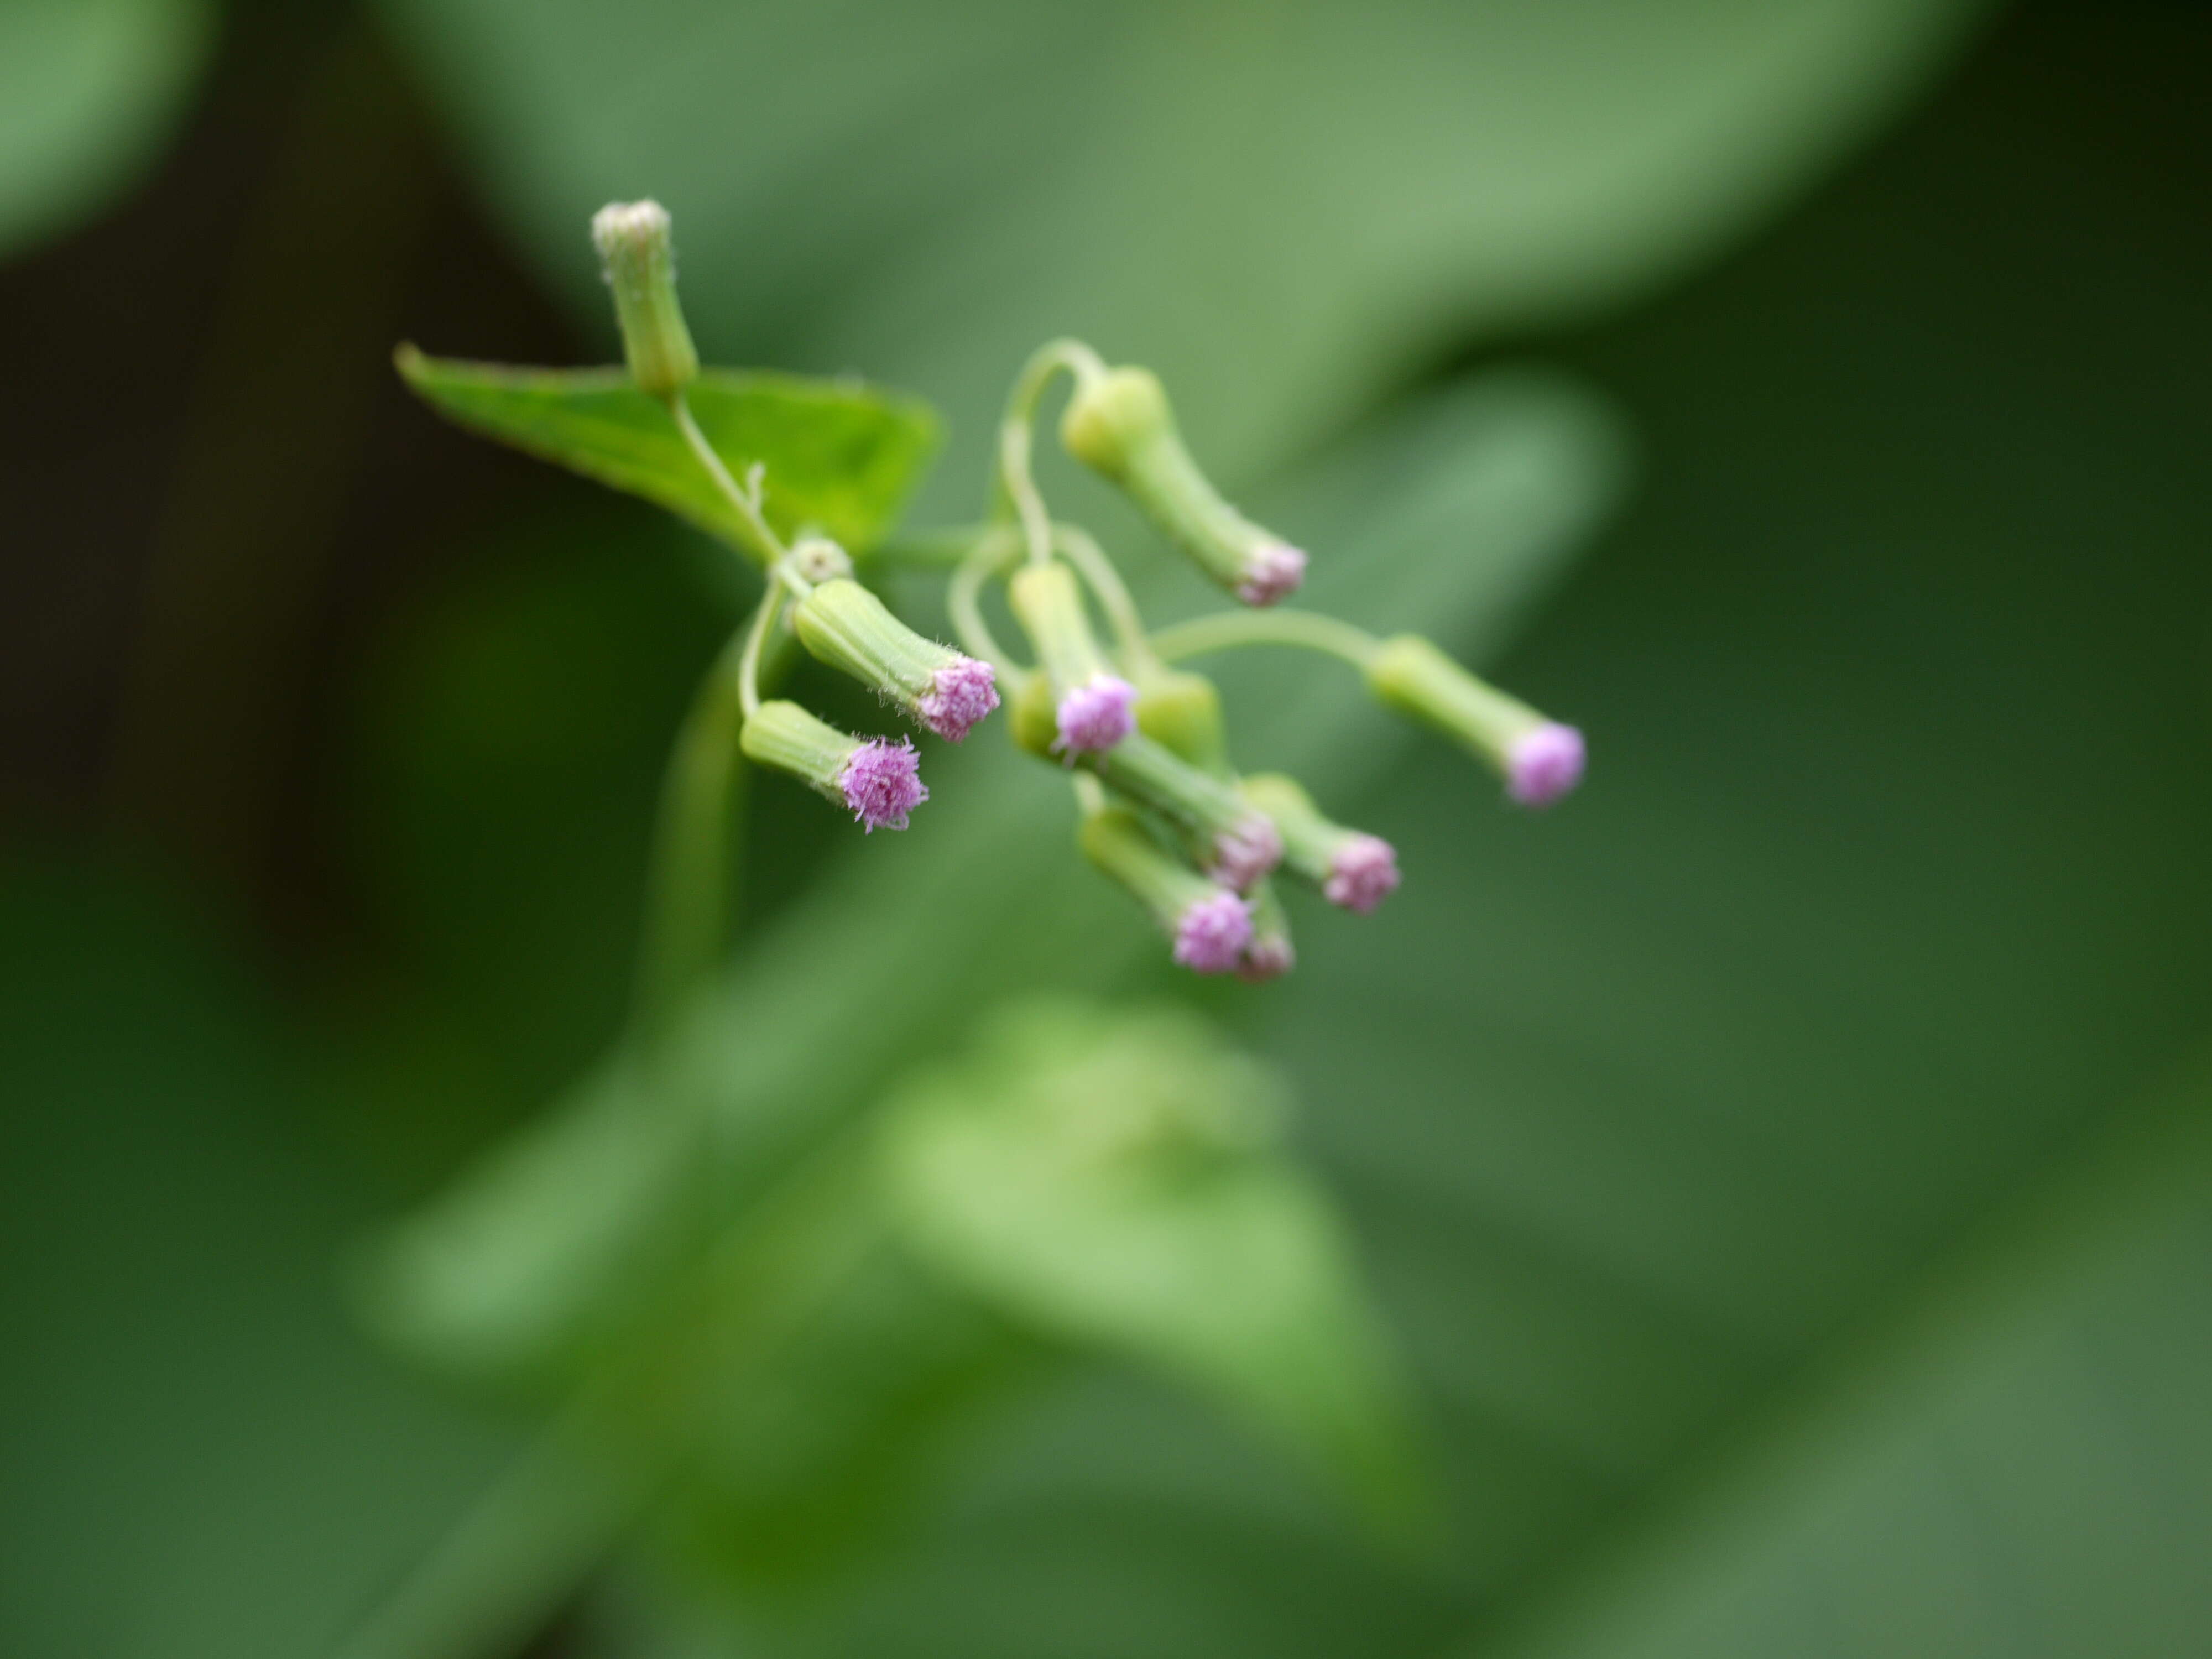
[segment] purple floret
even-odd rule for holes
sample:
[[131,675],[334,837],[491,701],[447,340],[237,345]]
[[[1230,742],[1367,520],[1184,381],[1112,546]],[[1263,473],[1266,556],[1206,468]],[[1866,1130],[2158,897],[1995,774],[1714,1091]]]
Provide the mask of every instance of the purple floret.
[[1245,902],[1229,892],[1221,892],[1195,902],[1183,910],[1176,929],[1173,954],[1174,962],[1202,974],[1219,974],[1237,968],[1252,937],[1250,915]]
[[931,690],[920,699],[919,706],[923,720],[933,732],[948,741],[958,744],[973,726],[1000,705],[994,671],[989,665],[964,656],[935,672]]
[[847,804],[869,834],[878,827],[902,830],[908,827],[908,813],[928,799],[928,790],[918,779],[918,757],[910,743],[873,739],[858,747],[848,759],[839,778]]
[[1058,739],[1053,747],[1069,755],[1109,750],[1127,737],[1133,727],[1134,689],[1129,683],[1113,675],[1101,673],[1066,694],[1060,702],[1056,712]]
[[1256,812],[1215,837],[1216,860],[1209,873],[1225,885],[1241,892],[1246,890],[1275,868],[1284,854],[1279,834],[1271,820]]
[[1355,835],[1346,841],[1334,855],[1323,889],[1325,896],[1332,903],[1360,914],[1370,913],[1400,884],[1401,878],[1393,847],[1388,842],[1372,836]]
[[1267,542],[1255,548],[1247,558],[1243,575],[1236,588],[1236,597],[1245,605],[1258,607],[1270,606],[1296,590],[1303,581],[1308,562],[1307,555],[1298,548],[1279,542]]
[[1508,760],[1508,793],[1518,804],[1534,806],[1547,805],[1574,789],[1582,778],[1585,763],[1585,747],[1582,734],[1574,727],[1549,722],[1527,733],[1513,744]]

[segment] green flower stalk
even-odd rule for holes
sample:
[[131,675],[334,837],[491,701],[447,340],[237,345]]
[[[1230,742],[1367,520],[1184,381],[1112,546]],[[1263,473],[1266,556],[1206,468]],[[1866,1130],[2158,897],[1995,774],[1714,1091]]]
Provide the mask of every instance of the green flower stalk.
[[1304,552],[1245,519],[1219,495],[1191,458],[1179,434],[1170,404],[1157,377],[1141,368],[1120,368],[1083,376],[1062,417],[1061,439],[1069,453],[1126,490],[1165,538],[1191,557],[1209,577],[1248,605],[1273,605],[1301,585],[1308,561]]
[[930,640],[908,629],[870,591],[850,579],[836,579],[817,585],[795,607],[792,620],[797,637],[811,656],[865,684],[940,738],[957,744],[1000,703],[991,666]]
[[1407,634],[1383,641],[1364,666],[1369,686],[1382,701],[1452,738],[1502,774],[1512,799],[1525,805],[1545,806],[1571,791],[1583,776],[1586,757],[1583,739],[1578,729],[1556,722],[1470,673],[1425,638]]
[[606,205],[592,220],[592,232],[612,295],[631,376],[641,389],[657,397],[670,398],[696,377],[700,363],[677,297],[671,216],[655,201]]
[[1194,839],[1210,876],[1235,890],[1244,891],[1273,870],[1283,857],[1283,844],[1273,822],[1224,780],[1200,770],[1150,738],[1134,734],[1110,750],[1083,756],[1081,764],[1113,790],[1164,817]]
[[1266,813],[1281,836],[1285,866],[1321,889],[1329,902],[1360,914],[1369,914],[1401,884],[1394,848],[1380,838],[1335,824],[1322,814],[1301,784],[1284,775],[1256,775],[1243,780],[1239,788],[1245,799]]
[[1255,884],[1248,896],[1253,933],[1236,969],[1237,978],[1249,983],[1259,983],[1281,977],[1295,967],[1296,955],[1288,918],[1272,880],[1263,880]]
[[1071,763],[1078,757],[1110,750],[1133,730],[1135,688],[1111,670],[1091,631],[1082,594],[1073,572],[1058,561],[1026,564],[1008,580],[1008,601],[1030,641],[1052,687],[1058,733],[1052,749]]
[[1078,843],[1087,860],[1135,896],[1173,939],[1173,960],[1203,975],[1225,973],[1237,969],[1252,939],[1252,921],[1245,902],[1194,871],[1163,847],[1135,814],[1125,808],[1108,805],[1085,812],[1079,829]]
[[910,743],[854,737],[826,723],[794,702],[778,699],[760,703],[746,719],[739,739],[743,752],[755,763],[795,776],[829,799],[853,811],[867,833],[878,828],[905,830],[910,811],[928,799],[928,789],[919,781],[917,762]]

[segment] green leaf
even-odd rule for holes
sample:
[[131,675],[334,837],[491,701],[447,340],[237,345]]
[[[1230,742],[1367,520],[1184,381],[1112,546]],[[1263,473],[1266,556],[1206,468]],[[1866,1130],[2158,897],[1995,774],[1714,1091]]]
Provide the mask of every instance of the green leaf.
[[1610,0],[1252,3],[1034,5],[1021,0],[702,6],[687,0],[380,0],[380,9],[441,105],[496,210],[586,316],[605,313],[583,230],[597,204],[648,189],[674,210],[692,325],[726,357],[868,368],[931,390],[967,441],[975,471],[1008,374],[1041,338],[1071,331],[1164,374],[1202,459],[1234,482],[1319,443],[1411,370],[1486,337],[1617,305],[1733,241],[1875,128],[1948,58],[1982,0],[1671,0],[1624,8]]
[[1869,1334],[1802,1382],[1725,1457],[1656,1508],[1628,1539],[1547,1595],[1508,1639],[1486,1638],[1474,1651],[1508,1659],[1720,1659],[1813,1650],[1844,1659],[1911,1654],[2164,1656],[2197,1650],[2212,1619],[2212,1072],[2201,1063],[2184,1085],[2156,1100],[1926,1275]]
[[906,1085],[886,1109],[880,1157],[901,1236],[933,1267],[1017,1320],[1079,1346],[1121,1354],[1195,1387],[1259,1424],[1361,1496],[1379,1516],[1404,1523],[1418,1514],[1420,1490],[1395,1368],[1352,1261],[1351,1246],[1327,1197],[1275,1144],[1282,1085],[1192,1015],[1174,1008],[1112,1016],[1079,1006],[1028,1004],[1001,1014],[969,1058]]
[[[711,445],[738,479],[756,463],[764,468],[766,515],[782,535],[817,528],[856,552],[869,546],[891,525],[935,448],[936,422],[925,404],[849,381],[816,381],[769,373],[706,370],[687,391],[694,416]],[[734,545],[744,545],[737,515],[685,444],[665,406],[633,386],[622,369],[543,370],[434,359],[404,345],[395,354],[398,371],[424,399],[459,424],[614,488],[649,500]]]
[[214,40],[216,8],[204,0],[14,0],[0,9],[0,255],[63,231],[100,210],[153,161],[173,130]]

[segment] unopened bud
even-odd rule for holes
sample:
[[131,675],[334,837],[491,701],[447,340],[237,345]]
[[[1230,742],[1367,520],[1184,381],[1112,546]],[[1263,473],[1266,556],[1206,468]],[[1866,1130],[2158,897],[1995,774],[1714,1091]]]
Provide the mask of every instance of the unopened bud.
[[656,201],[606,205],[592,219],[592,234],[612,295],[631,376],[641,390],[665,398],[689,383],[698,374],[698,359],[677,297],[671,216]]
[[1136,896],[1173,940],[1173,960],[1197,972],[1213,975],[1236,969],[1252,938],[1252,921],[1244,902],[1189,868],[1157,840],[1133,811],[1109,805],[1085,814],[1079,841],[1086,859]]
[[1221,699],[1214,683],[1202,675],[1155,665],[1139,670],[1134,679],[1137,693],[1134,713],[1138,730],[1194,766],[1218,776],[1227,776],[1229,769]]
[[1322,815],[1302,785],[1282,775],[1255,775],[1241,781],[1243,797],[1266,813],[1281,835],[1285,865],[1320,888],[1329,902],[1360,914],[1370,913],[1401,883],[1394,848],[1379,837],[1337,825]]
[[1262,880],[1249,894],[1253,933],[1236,970],[1238,977],[1249,982],[1263,982],[1284,976],[1295,967],[1296,955],[1286,914],[1271,881]]
[[778,699],[763,703],[745,721],[739,741],[743,751],[752,762],[794,775],[833,802],[850,810],[869,834],[876,828],[905,830],[910,811],[928,799],[928,790],[919,780],[917,759],[910,742],[858,738],[827,724],[796,703]]
[[1127,490],[1163,535],[1192,558],[1208,576],[1248,605],[1273,605],[1299,586],[1308,562],[1305,553],[1245,519],[1219,495],[1188,455],[1158,379],[1146,369],[1120,367],[1081,382],[1061,419],[1062,442],[1069,453]]
[[1057,732],[1051,751],[1068,758],[1111,749],[1133,730],[1135,689],[1112,671],[1091,630],[1083,596],[1073,571],[1057,562],[1024,565],[1008,581],[1009,603],[1030,640],[1054,693]]
[[817,585],[793,610],[793,628],[803,645],[813,657],[865,684],[940,737],[956,743],[1000,703],[991,666],[929,640],[907,627],[870,591],[850,579],[836,579]]
[[1081,763],[1109,787],[1166,818],[1190,836],[1208,873],[1224,885],[1243,892],[1275,868],[1284,854],[1281,839],[1268,815],[1246,800],[1231,784],[1194,767],[1149,738],[1134,735],[1109,750],[1084,757]]
[[1365,670],[1370,688],[1380,699],[1450,738],[1501,773],[1512,799],[1527,805],[1547,805],[1577,787],[1585,769],[1585,745],[1578,729],[1556,722],[1480,679],[1420,636],[1401,635],[1384,641]]

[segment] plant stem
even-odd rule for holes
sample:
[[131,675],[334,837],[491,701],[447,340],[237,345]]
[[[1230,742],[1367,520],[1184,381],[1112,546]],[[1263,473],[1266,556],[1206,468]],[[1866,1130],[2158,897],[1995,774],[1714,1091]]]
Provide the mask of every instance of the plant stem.
[[1036,406],[1047,385],[1056,373],[1065,370],[1084,380],[1106,374],[1105,363],[1091,348],[1079,341],[1062,337],[1042,345],[1025,364],[1012,389],[1000,426],[993,492],[995,514],[1003,517],[1008,508],[1021,526],[1030,560],[1040,563],[1051,556],[1052,526],[1032,475],[1033,424]]
[[1363,671],[1370,664],[1382,642],[1361,629],[1318,612],[1273,609],[1262,611],[1228,611],[1215,612],[1165,628],[1150,635],[1150,646],[1162,660],[1171,662],[1226,649],[1265,645],[1303,648],[1337,658]]
[[[735,894],[731,842],[744,769],[739,744],[749,675],[757,673],[757,655],[747,664],[758,629],[750,627],[732,636],[702,680],[673,746],[663,786],[648,881],[647,906],[640,957],[636,1006],[641,1025],[656,1026],[719,962]],[[765,613],[775,590],[770,589],[754,616]]]
[[986,532],[956,569],[946,588],[946,611],[963,646],[969,653],[990,664],[998,673],[1008,676],[1022,672],[1000,645],[981,615],[980,601],[982,585],[1000,569],[1018,547],[1005,526]]
[[520,1650],[626,1532],[659,1477],[652,1465],[633,1460],[628,1466],[601,1445],[589,1418],[600,1403],[588,1393],[572,1404],[484,1491],[428,1559],[337,1650],[336,1659],[471,1659]]
[[1073,526],[1055,525],[1051,532],[1053,547],[1076,568],[1097,598],[1129,666],[1146,667],[1156,660],[1152,645],[1132,596],[1114,564],[1090,534]]
[[750,490],[738,484],[699,428],[680,389],[668,398],[667,407],[686,443],[736,513],[749,544],[747,550],[763,566],[772,565],[788,551],[767,521],[761,508],[757,470]]

